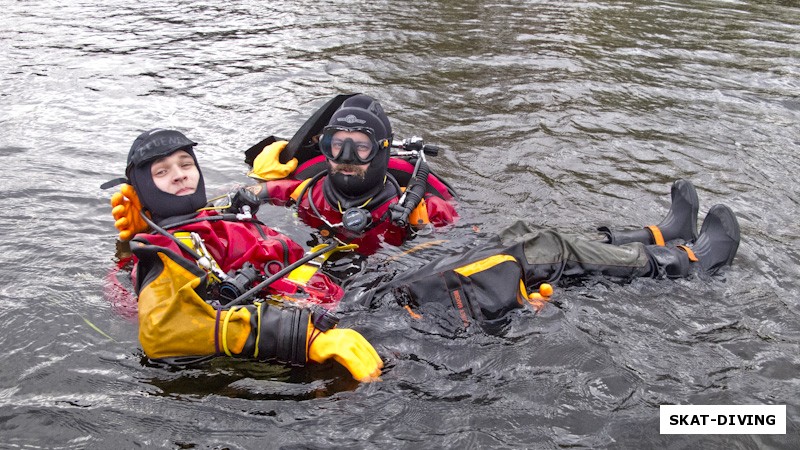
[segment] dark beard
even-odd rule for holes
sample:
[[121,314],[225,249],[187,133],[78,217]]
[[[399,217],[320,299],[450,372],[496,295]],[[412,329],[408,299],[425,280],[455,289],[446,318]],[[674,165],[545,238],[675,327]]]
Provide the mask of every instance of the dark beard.
[[339,173],[344,172],[352,172],[356,173],[353,176],[364,179],[366,174],[366,170],[361,167],[357,165],[347,164],[342,164],[337,167],[331,169],[331,174]]

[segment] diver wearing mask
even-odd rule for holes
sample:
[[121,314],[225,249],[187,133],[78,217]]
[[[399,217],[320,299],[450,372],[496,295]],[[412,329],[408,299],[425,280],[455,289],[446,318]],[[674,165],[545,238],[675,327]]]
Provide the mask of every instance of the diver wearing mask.
[[[451,199],[426,194],[414,211],[418,219],[409,222],[415,225],[399,224],[393,221],[391,207],[397,204],[402,194],[402,189],[390,172],[390,149],[393,136],[391,124],[380,103],[369,96],[361,94],[348,98],[330,118],[319,137],[319,150],[324,158],[324,169],[315,176],[304,180],[290,177],[281,179],[261,178],[252,171],[250,176],[267,181],[261,185],[260,199],[277,204],[297,204],[299,217],[308,225],[320,229],[323,236],[334,235],[347,242],[359,245],[358,252],[371,255],[384,242],[391,245],[400,245],[416,232],[415,224],[437,227],[453,223],[458,217]],[[286,141],[279,141],[265,148],[260,158],[273,158],[272,167],[276,166],[277,157],[286,145]],[[293,171],[287,168],[287,176]]]

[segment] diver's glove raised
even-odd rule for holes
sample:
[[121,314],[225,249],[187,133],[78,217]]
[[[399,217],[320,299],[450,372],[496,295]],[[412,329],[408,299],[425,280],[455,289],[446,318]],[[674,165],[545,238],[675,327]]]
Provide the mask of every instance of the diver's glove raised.
[[119,239],[125,241],[132,239],[138,233],[144,232],[149,230],[149,226],[140,215],[142,208],[141,203],[135,190],[130,184],[125,184],[120,188],[120,192],[115,193],[111,198],[112,214],[115,220],[115,226],[119,231]]
[[280,154],[284,149],[288,143],[287,141],[277,141],[270,144],[263,149],[254,160],[253,164],[253,168],[248,174],[249,177],[265,181],[274,180],[285,178],[295,170],[298,164],[298,160],[294,158],[285,163],[281,163],[279,159]]
[[307,356],[309,361],[320,363],[332,358],[346,368],[356,380],[364,382],[376,381],[380,375],[383,364],[379,356],[373,347],[361,334],[354,330],[334,328],[321,332],[309,322],[308,335],[309,344]]

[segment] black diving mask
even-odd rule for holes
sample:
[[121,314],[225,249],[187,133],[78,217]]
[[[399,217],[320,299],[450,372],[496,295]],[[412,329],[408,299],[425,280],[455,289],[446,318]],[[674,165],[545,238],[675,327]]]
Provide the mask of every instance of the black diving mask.
[[[386,139],[379,141],[375,138],[373,130],[367,127],[359,127],[349,128],[334,126],[328,126],[323,129],[323,133],[319,142],[319,146],[322,153],[326,158],[334,162],[344,164],[368,164],[374,159],[380,149],[384,149],[389,147],[389,141]],[[366,141],[362,137],[354,139],[349,137],[343,139],[333,137],[339,131],[364,133],[367,137]]]

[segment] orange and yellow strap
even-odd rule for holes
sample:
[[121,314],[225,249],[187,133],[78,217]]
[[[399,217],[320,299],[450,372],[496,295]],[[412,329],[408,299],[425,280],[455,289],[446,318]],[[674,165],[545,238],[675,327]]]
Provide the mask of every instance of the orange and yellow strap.
[[455,269],[453,271],[463,276],[468,277],[476,273],[481,272],[503,262],[517,262],[516,258],[512,256],[504,254],[497,254]]
[[688,247],[682,245],[676,246],[686,252],[688,256],[690,261],[695,262],[699,261],[699,260],[693,251]]
[[421,315],[413,311],[409,305],[405,305],[404,308],[410,315],[413,319],[421,319],[422,317]]
[[[222,344],[223,350],[227,356],[231,357],[233,356],[228,347],[227,338],[228,333],[227,332],[229,321],[234,312],[243,306],[234,306],[229,309],[226,313],[223,323],[222,336]],[[259,325],[260,323],[260,307],[259,309]]]
[[[345,245],[340,245],[324,253],[290,272],[285,278],[299,285],[306,285],[310,279],[335,252],[344,251],[351,251],[358,248],[358,244],[349,244]],[[311,248],[307,253],[308,254],[316,252],[328,246],[330,244],[324,243]]]
[[658,227],[654,225],[650,225],[645,228],[649,229],[653,236],[655,245],[661,246],[665,246],[665,241],[663,235],[661,231]]

